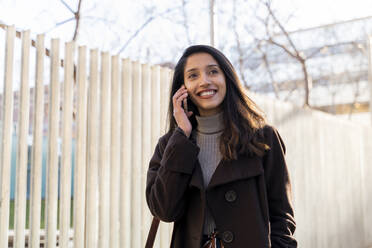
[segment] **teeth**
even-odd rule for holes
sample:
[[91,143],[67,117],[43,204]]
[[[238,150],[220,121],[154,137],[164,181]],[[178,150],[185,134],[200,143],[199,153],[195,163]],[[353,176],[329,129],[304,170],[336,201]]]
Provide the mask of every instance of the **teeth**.
[[210,91],[205,91],[201,93],[200,92],[200,96],[214,95],[212,94],[216,93],[212,90]]

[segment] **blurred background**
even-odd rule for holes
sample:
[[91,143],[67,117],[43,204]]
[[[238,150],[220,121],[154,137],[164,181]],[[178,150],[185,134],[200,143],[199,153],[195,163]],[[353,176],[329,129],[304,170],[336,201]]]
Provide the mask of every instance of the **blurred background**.
[[371,118],[368,112],[369,107],[368,66],[368,35],[372,34],[372,2],[363,0],[341,0],[336,2],[331,0],[283,0],[279,1],[257,0],[231,0],[227,1],[213,0],[162,0],[150,1],[146,0],[130,1],[110,0],[102,1],[36,0],[32,1],[2,0],[0,4],[0,24],[13,25],[20,30],[31,29],[33,38],[42,32],[48,38],[57,37],[64,41],[74,40],[80,45],[85,45],[89,48],[95,48],[145,63],[158,64],[172,68],[186,47],[193,44],[212,44],[224,52],[233,63],[238,72],[243,83],[250,91],[265,94],[284,101],[289,101],[327,112],[343,118],[371,125]]

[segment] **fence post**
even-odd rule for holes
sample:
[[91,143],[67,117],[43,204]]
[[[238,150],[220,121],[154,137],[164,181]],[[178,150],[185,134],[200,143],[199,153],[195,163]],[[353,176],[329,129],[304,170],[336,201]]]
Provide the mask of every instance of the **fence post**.
[[74,209],[73,213],[74,243],[74,248],[83,248],[85,243],[85,221],[86,177],[86,165],[87,133],[86,129],[87,125],[87,88],[86,65],[86,47],[79,47],[79,54],[77,70],[78,70],[77,91],[77,110],[76,121],[77,125],[76,140],[76,149],[74,181]]
[[99,126],[98,119],[98,109],[99,105],[98,90],[98,50],[90,50],[90,68],[88,102],[88,119],[87,130],[88,134],[87,139],[88,143],[87,148],[87,163],[86,174],[87,178],[86,201],[86,247],[97,248],[98,242],[98,136],[98,130]]
[[110,218],[110,191],[110,141],[110,88],[110,57],[108,52],[101,52],[101,71],[100,94],[100,113],[99,117],[100,121],[99,133],[100,131],[99,146],[99,210],[99,247],[102,248],[109,247],[109,238],[110,228],[109,224]]
[[120,134],[120,112],[120,95],[119,72],[119,56],[112,56],[111,61],[111,141],[110,150],[111,154],[110,183],[110,248],[119,248],[119,214],[120,182]]
[[[170,72],[169,74],[170,69],[166,68],[161,68],[160,70],[161,98],[160,110],[161,116],[161,135],[163,135],[167,132],[167,128],[170,128],[167,126],[168,108],[169,99],[170,93]],[[171,228],[171,224],[169,223],[162,222],[159,226],[160,231],[159,229],[158,235],[160,236],[160,247],[168,247],[170,242],[170,235],[169,235]]]
[[142,67],[142,130],[142,164],[141,181],[142,193],[141,191],[142,216],[141,247],[145,247],[146,240],[148,231],[149,231],[151,222],[151,215],[149,210],[147,206],[145,194],[147,169],[151,156],[151,95],[151,72],[149,64],[143,64]]
[[50,90],[49,105],[50,111],[48,133],[49,131],[47,172],[46,189],[46,206],[45,210],[46,214],[46,247],[51,248],[56,247],[57,217],[58,186],[58,149],[59,145],[58,142],[59,130],[60,98],[59,67],[59,39],[52,39],[51,58],[51,73]]
[[[161,133],[161,124],[160,120],[161,120],[159,113],[161,113],[160,104],[161,100],[160,95],[160,66],[157,65],[152,67],[151,76],[151,152],[153,153],[156,146]],[[155,248],[159,248],[160,246],[160,239],[159,230],[157,235],[156,238],[154,246]]]
[[369,52],[368,77],[370,92],[370,97],[369,108],[371,125],[372,127],[372,36],[369,36],[368,40],[369,48],[368,50]]
[[1,152],[0,157],[1,161],[0,166],[0,248],[4,248],[8,247],[8,236],[9,218],[10,188],[11,153],[13,117],[13,75],[14,53],[14,48],[15,30],[14,26],[10,26],[7,28],[6,39],[5,63],[3,99],[3,123]]
[[132,184],[132,135],[131,137],[132,129],[132,62],[128,59],[122,60],[121,73],[121,107],[122,105],[121,114],[121,149],[120,151],[121,167],[120,175],[121,179],[120,190],[120,247],[131,247],[132,240],[131,215],[131,206]]
[[133,63],[133,83],[132,92],[133,96],[132,101],[132,109],[133,107],[132,116],[133,129],[132,132],[132,148],[133,146],[132,155],[132,191],[131,204],[132,202],[131,222],[132,242],[130,247],[141,247],[141,219],[142,215],[141,202],[141,195],[143,192],[141,185],[141,176],[142,154],[142,141],[141,137],[142,129],[142,110],[141,97],[142,93],[141,89],[142,85],[141,78],[141,66],[138,61]]
[[60,197],[59,220],[60,226],[59,247],[68,247],[69,240],[70,218],[71,194],[71,164],[72,128],[73,100],[73,81],[74,59],[74,42],[65,43],[64,77],[63,87],[64,91],[62,104],[63,106],[62,113],[63,111],[62,130],[62,151],[60,171]]
[[44,84],[43,80],[44,66],[44,35],[38,35],[36,46],[37,51],[36,66],[36,72],[34,96],[34,112],[33,139],[31,167],[31,184],[30,207],[30,239],[29,244],[31,248],[40,247],[40,219],[41,205],[42,161],[43,126],[44,108]]
[[19,94],[19,109],[18,132],[16,174],[15,214],[15,241],[14,247],[21,248],[25,246],[25,234],[26,212],[26,203],[27,181],[28,140],[29,118],[29,57],[31,41],[30,38],[30,31],[24,31],[22,34],[22,51],[21,74],[21,82]]

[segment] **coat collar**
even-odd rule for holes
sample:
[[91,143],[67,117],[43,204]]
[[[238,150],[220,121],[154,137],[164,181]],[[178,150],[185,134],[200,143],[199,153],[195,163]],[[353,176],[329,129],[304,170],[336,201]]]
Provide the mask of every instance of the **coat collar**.
[[[262,160],[256,156],[255,157],[241,156],[237,160],[229,161],[221,160],[216,169],[207,188],[208,189],[235,181],[244,179],[256,176],[264,173],[262,164]],[[190,186],[196,187],[202,190],[204,189],[202,171],[198,160],[190,182]]]

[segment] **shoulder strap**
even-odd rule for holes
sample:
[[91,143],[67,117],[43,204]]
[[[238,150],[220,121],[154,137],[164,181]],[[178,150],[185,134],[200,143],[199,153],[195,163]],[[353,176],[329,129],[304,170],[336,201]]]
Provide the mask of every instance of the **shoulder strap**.
[[158,228],[160,220],[158,218],[154,217],[153,218],[152,223],[149,231],[146,243],[145,248],[151,248],[153,247],[156,236],[156,235]]

